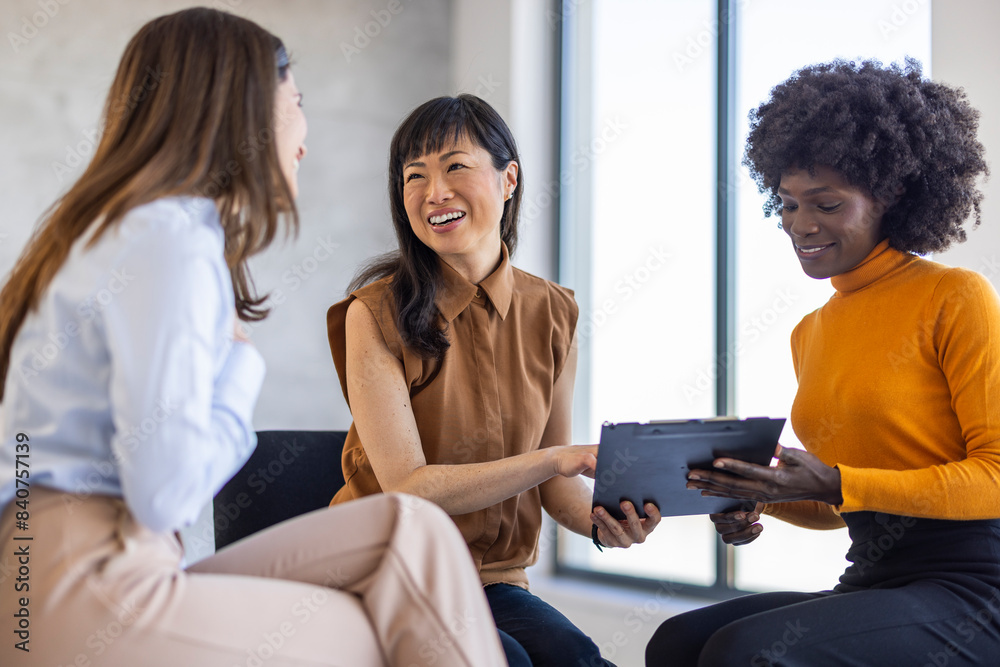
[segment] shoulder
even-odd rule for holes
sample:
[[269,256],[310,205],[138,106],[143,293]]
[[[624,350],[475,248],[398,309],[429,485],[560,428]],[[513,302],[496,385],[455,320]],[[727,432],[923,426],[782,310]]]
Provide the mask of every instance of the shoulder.
[[96,224],[73,248],[74,258],[85,275],[93,276],[93,289],[100,289],[110,280],[132,285],[137,292],[156,291],[162,299],[162,293],[188,294],[197,293],[205,296],[217,293],[221,299],[227,292],[232,299],[230,271],[225,258],[224,236],[214,202],[210,199],[168,196],[130,209],[95,241],[90,240],[100,225]]
[[949,306],[978,304],[992,306],[997,300],[996,291],[989,279],[979,272],[963,267],[954,267],[918,257],[908,268],[911,275],[911,281],[917,289],[924,292],[933,309],[948,308]]
[[918,264],[926,275],[928,279],[934,282],[938,291],[946,291],[968,289],[994,291],[993,287],[988,278],[979,272],[963,267],[954,267],[927,260],[921,260]]
[[791,339],[793,347],[797,345],[800,339],[810,331],[815,325],[817,315],[820,309],[816,309],[803,317],[794,327],[791,334]]
[[956,326],[980,328],[985,332],[995,332],[1000,325],[1000,300],[994,287],[986,276],[967,268],[937,265],[933,291],[929,300],[930,316],[946,325],[950,323]]
[[179,246],[194,249],[203,247],[222,252],[224,246],[224,236],[214,202],[205,198],[181,197],[166,197],[131,209],[123,217],[119,226],[120,232],[125,239],[137,242],[161,242],[168,248]]
[[336,350],[345,345],[349,327],[355,334],[361,334],[378,332],[391,350],[402,349],[401,338],[395,323],[395,310],[391,287],[391,276],[373,282],[354,291],[344,299],[331,306],[327,312],[327,327],[330,344]]
[[224,235],[214,203],[210,198],[170,197],[156,200],[129,210],[116,225],[106,231],[95,246],[104,248],[104,257],[113,265],[127,265],[150,273],[158,270],[177,278],[182,278],[191,266],[210,266],[215,273],[228,275],[229,271],[225,258],[225,246]]
[[534,275],[514,267],[513,271],[514,279],[514,289],[518,299],[528,305],[545,305],[555,317],[560,315],[571,318],[575,321],[579,311],[573,290],[543,278]]
[[551,349],[556,376],[560,374],[572,346],[578,324],[579,310],[572,290],[545,279],[514,268],[514,284],[515,298],[512,302],[512,307],[517,309],[520,321],[535,334],[547,341],[544,345]]
[[391,308],[394,302],[394,299],[391,287],[392,283],[392,277],[388,276],[375,281],[364,286],[352,292],[350,296],[368,305],[373,311],[387,307]]
[[358,301],[365,305],[378,325],[384,328],[385,324],[394,325],[394,302],[391,287],[391,277],[386,277],[373,282],[354,291],[345,298],[331,306],[327,313],[328,324],[332,322],[339,322],[342,326],[346,324],[348,310],[352,311],[352,320],[354,320],[353,313],[363,310],[353,304]]

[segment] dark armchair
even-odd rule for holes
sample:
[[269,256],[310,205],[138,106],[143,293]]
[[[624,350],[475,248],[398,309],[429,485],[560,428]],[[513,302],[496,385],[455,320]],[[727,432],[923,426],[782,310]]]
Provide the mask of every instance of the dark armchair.
[[259,431],[257,448],[246,464],[223,488],[214,499],[215,538],[217,550],[276,523],[327,506],[335,493],[343,484],[341,458],[346,432],[342,431]]

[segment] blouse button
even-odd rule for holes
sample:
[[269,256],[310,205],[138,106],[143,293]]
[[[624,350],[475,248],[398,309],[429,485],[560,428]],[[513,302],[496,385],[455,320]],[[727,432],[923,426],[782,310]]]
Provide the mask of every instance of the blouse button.
[[475,293],[475,298],[480,298],[481,296],[481,291],[478,287]]

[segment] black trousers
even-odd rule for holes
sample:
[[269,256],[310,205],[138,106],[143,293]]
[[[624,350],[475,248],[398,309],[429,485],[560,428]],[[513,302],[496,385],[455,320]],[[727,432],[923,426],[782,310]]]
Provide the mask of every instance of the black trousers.
[[646,666],[745,667],[855,665],[937,667],[1000,666],[1000,520],[964,521],[931,520],[869,512],[843,514],[853,542],[846,559],[851,563],[833,590],[813,593],[783,592],[748,595],[673,617],[660,626],[646,647]]

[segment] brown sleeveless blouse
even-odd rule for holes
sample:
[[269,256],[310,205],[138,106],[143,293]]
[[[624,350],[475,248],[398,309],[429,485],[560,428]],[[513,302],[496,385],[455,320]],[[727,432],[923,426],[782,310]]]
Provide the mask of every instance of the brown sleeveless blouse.
[[[349,304],[358,298],[372,310],[390,351],[402,362],[422,446],[428,464],[458,464],[492,461],[538,449],[550,413],[554,385],[563,368],[576,327],[578,308],[570,290],[512,267],[505,245],[501,265],[477,287],[441,261],[443,283],[436,300],[451,346],[440,361],[421,358],[405,347],[394,321],[394,304],[387,277],[361,288],[330,308],[327,315],[329,343],[345,397],[350,402],[347,390],[345,318]],[[468,544],[484,584],[503,582],[528,587],[524,568],[536,562],[541,520],[540,494],[537,486],[486,509],[453,517]],[[345,444],[342,462],[346,484],[335,496],[331,505],[382,492],[353,423]]]

